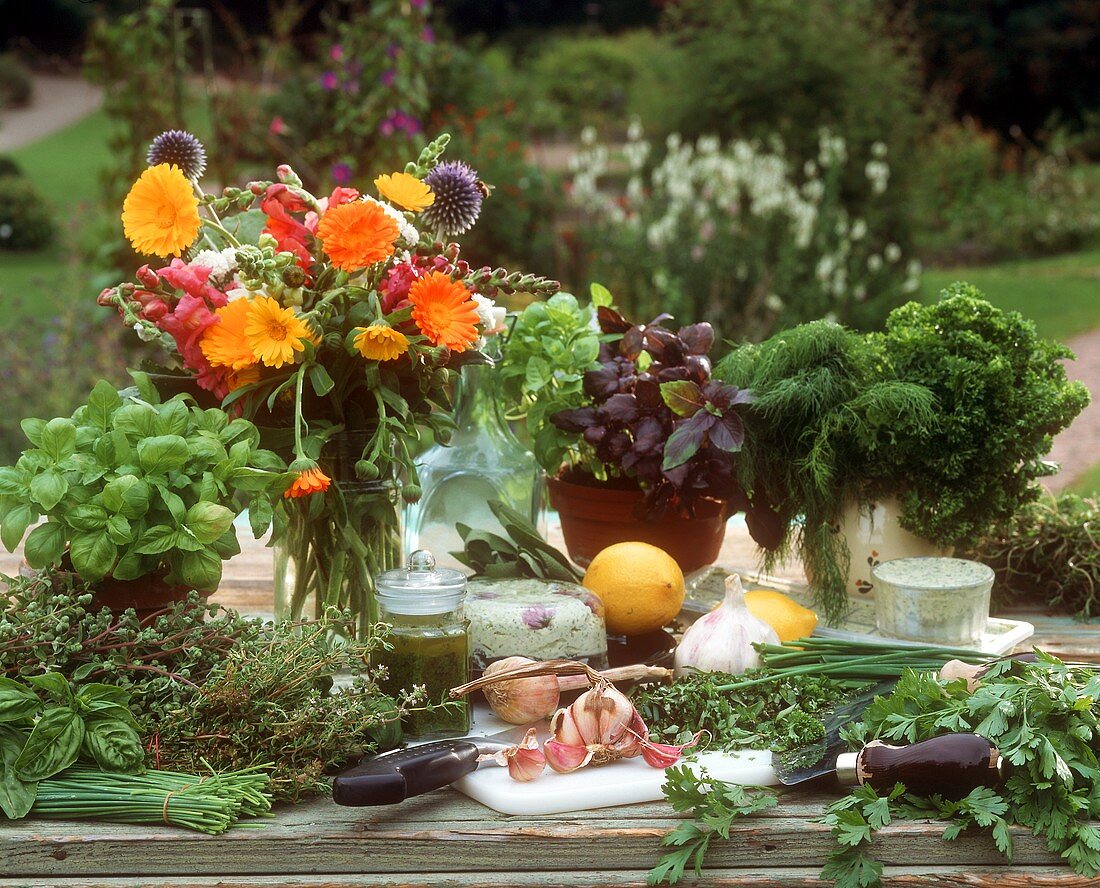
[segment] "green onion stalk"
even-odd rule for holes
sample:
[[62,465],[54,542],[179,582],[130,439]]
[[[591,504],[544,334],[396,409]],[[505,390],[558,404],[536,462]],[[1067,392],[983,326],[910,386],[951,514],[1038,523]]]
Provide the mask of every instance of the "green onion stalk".
[[763,657],[760,673],[742,680],[717,687],[717,691],[732,691],[803,675],[823,676],[837,680],[870,682],[899,677],[908,669],[919,671],[939,671],[947,661],[956,659],[971,664],[982,664],[992,661],[995,657],[972,649],[935,646],[899,646],[892,644],[817,637],[810,637],[787,642],[781,645],[761,644],[754,645]]
[[165,771],[150,770],[140,775],[110,773],[78,765],[39,783],[36,798],[28,817],[63,820],[86,819],[124,823],[163,823],[210,834],[219,834],[230,828],[242,817],[270,817],[271,802],[266,790],[269,777],[262,767],[199,776]]

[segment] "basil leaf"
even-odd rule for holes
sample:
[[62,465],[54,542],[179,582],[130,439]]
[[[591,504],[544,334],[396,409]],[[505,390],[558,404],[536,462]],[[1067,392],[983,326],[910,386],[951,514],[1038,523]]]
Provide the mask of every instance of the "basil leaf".
[[77,692],[77,699],[86,704],[97,702],[107,702],[125,707],[130,703],[131,691],[121,687],[97,682],[82,685]]
[[41,419],[33,418],[28,418],[21,421],[20,425],[23,432],[31,444],[37,447],[41,446],[42,433],[46,425],[46,421]]
[[271,525],[273,518],[273,507],[270,500],[264,497],[257,497],[250,502],[248,509],[249,522],[255,538],[259,539]]
[[108,718],[101,718],[90,722],[84,735],[82,748],[105,771],[132,773],[142,771],[144,764],[144,752],[138,732],[130,725],[120,720]]
[[235,515],[230,509],[212,502],[198,502],[187,511],[184,524],[193,534],[198,541],[204,544],[211,544],[225,533],[231,526]]
[[91,391],[85,414],[85,421],[102,432],[108,431],[112,415],[122,404],[121,398],[113,385],[105,380],[100,380]]
[[15,551],[27,529],[38,517],[36,510],[25,504],[17,504],[9,510],[0,529],[0,541],[10,551]]
[[22,780],[16,775],[14,766],[26,742],[26,734],[9,726],[0,726],[0,809],[9,819],[20,819],[26,816],[32,807],[37,795],[37,782]]
[[69,487],[68,482],[59,470],[51,468],[35,476],[32,480],[30,486],[30,498],[46,511],[53,509],[63,498]]
[[137,729],[137,721],[127,706],[102,700],[90,703],[86,708],[84,718],[86,729],[95,721],[106,718],[111,720],[124,722]]
[[0,677],[0,723],[15,722],[21,721],[32,716],[41,709],[42,703],[34,691],[22,684],[6,677]]
[[123,475],[107,483],[104,487],[100,497],[105,508],[128,519],[136,519],[145,515],[149,508],[152,490],[146,482],[132,475]]
[[179,435],[170,434],[151,437],[138,442],[136,449],[139,464],[146,473],[161,474],[182,468],[188,460],[189,452],[186,440]]
[[64,551],[65,541],[65,530],[62,524],[55,522],[48,522],[38,526],[32,530],[26,541],[24,548],[24,554],[29,564],[32,568],[40,569],[48,565],[59,563]]
[[14,764],[16,775],[23,781],[43,780],[70,766],[78,758],[85,730],[84,722],[72,708],[59,706],[47,709],[35,725],[23,749]]
[[25,682],[39,688],[62,703],[69,703],[72,699],[71,686],[65,676],[57,672],[47,672],[42,674],[28,676],[24,677]]
[[69,552],[74,567],[84,580],[93,582],[102,578],[112,571],[117,555],[117,549],[110,539],[106,532],[75,533],[70,542]]
[[77,438],[76,426],[70,419],[56,418],[48,422],[41,431],[39,448],[55,463],[59,462],[76,452]]
[[173,563],[175,575],[183,585],[191,587],[200,592],[216,590],[222,576],[222,560],[218,554],[210,550],[205,550],[194,552],[185,552]]

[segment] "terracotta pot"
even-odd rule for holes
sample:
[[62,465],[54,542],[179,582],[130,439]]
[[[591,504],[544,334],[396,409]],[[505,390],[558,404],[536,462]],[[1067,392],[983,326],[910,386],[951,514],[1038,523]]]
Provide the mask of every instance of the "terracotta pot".
[[951,556],[954,548],[944,549],[905,529],[899,523],[901,508],[897,499],[892,497],[865,504],[849,502],[841,513],[835,529],[845,537],[851,556],[847,587],[848,593],[873,598],[874,581],[870,570],[879,563],[900,558],[923,556]]
[[548,482],[550,504],[558,511],[569,558],[585,568],[602,549],[619,542],[638,541],[649,543],[666,551],[675,559],[685,574],[714,563],[721,549],[728,515],[726,501],[708,498],[697,501],[696,518],[686,518],[671,512],[657,521],[644,521],[635,517],[634,510],[644,497],[640,490],[585,485],[552,477]]

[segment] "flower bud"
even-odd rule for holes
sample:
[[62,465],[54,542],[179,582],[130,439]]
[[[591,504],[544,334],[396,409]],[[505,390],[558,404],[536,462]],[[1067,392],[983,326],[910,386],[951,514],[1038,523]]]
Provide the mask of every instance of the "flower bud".
[[136,276],[139,282],[144,286],[151,289],[159,286],[160,281],[156,273],[152,270],[148,264],[144,264],[136,271]]
[[406,503],[415,503],[419,501],[422,495],[422,489],[419,485],[413,484],[407,484],[402,489],[402,497]]
[[260,234],[257,240],[257,244],[262,251],[264,248],[277,249],[278,245],[277,239],[269,233],[265,232]]
[[97,304],[106,307],[110,307],[115,305],[115,300],[116,288],[112,287],[108,287],[103,289],[97,297]]
[[305,281],[305,274],[301,267],[295,264],[289,266],[282,271],[282,279],[284,284],[291,289],[302,287]]
[[366,460],[360,460],[355,463],[354,469],[357,477],[362,480],[369,481],[375,480],[380,476],[380,471],[376,465]]

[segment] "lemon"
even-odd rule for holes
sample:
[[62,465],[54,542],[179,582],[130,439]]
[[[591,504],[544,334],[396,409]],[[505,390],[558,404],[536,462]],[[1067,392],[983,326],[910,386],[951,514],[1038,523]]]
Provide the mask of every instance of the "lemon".
[[818,617],[816,613],[802,606],[783,593],[769,589],[755,589],[746,592],[744,596],[745,602],[750,612],[759,619],[769,624],[783,643],[811,635],[818,622]]
[[682,606],[686,594],[683,574],[676,561],[660,548],[641,542],[623,542],[607,547],[597,554],[590,564],[582,584],[600,598],[604,606],[608,634],[634,636],[660,629],[677,616]]

